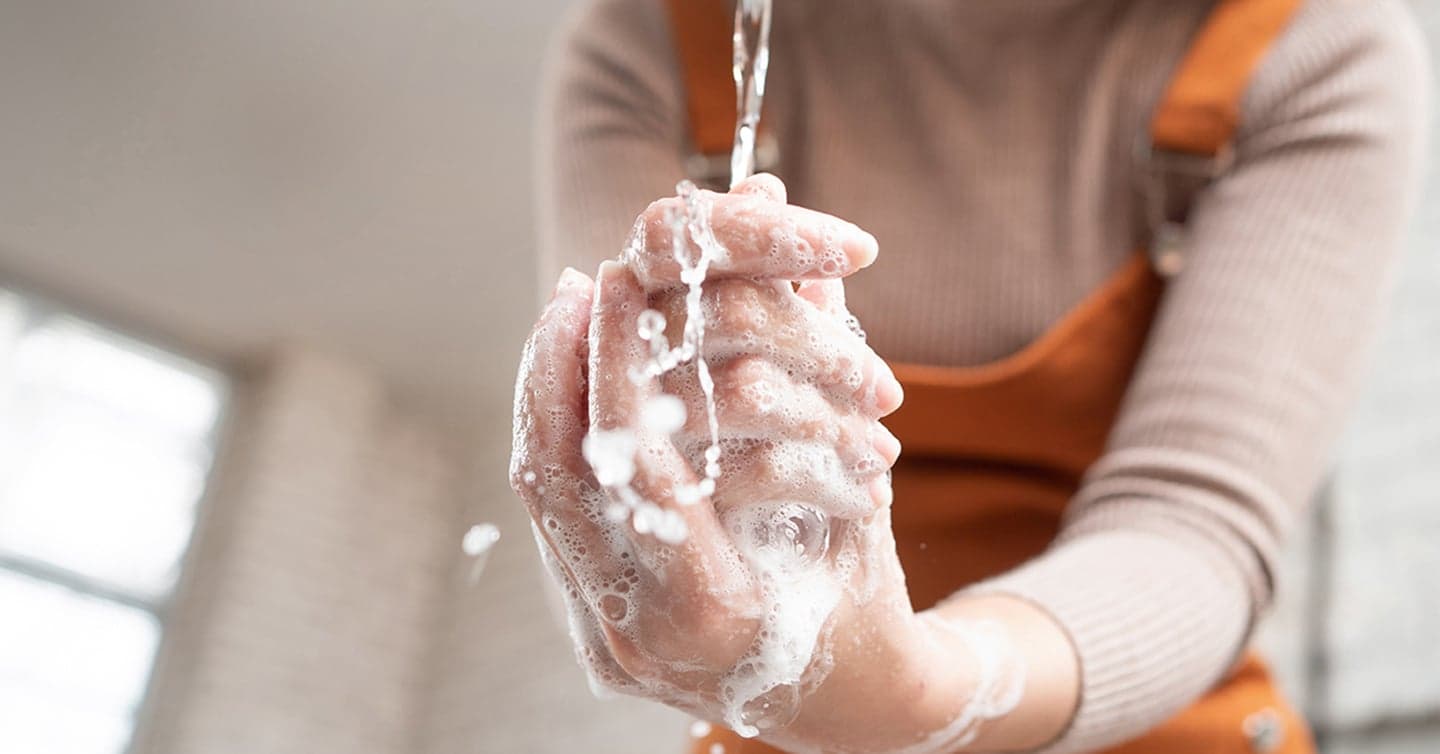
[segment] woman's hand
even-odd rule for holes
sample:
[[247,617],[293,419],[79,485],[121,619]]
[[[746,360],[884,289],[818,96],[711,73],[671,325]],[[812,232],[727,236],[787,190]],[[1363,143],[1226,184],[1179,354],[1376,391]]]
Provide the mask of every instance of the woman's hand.
[[[726,195],[707,194],[711,229],[729,253],[714,261],[705,285],[706,358],[713,380],[723,468],[712,496],[686,504],[677,491],[694,488],[711,441],[706,405],[693,367],[642,379],[651,352],[636,323],[647,308],[665,313],[671,340],[677,340],[687,312],[669,227],[680,200],[658,201],[642,215],[623,263],[606,262],[594,282],[568,269],[527,344],[517,391],[512,484],[530,509],[542,553],[565,591],[578,653],[593,682],[622,692],[649,697],[777,742],[840,751],[894,750],[913,745],[951,724],[968,695],[973,656],[911,610],[889,527],[889,469],[899,455],[899,443],[877,420],[900,406],[900,384],[852,326],[839,279],[874,261],[875,239],[847,222],[785,204],[784,187],[773,177],[759,176]],[[621,486],[682,519],[688,536],[676,543],[614,518]],[[597,477],[582,452],[588,434],[626,438],[634,467],[615,479]],[[662,392],[681,397],[687,417],[673,432],[660,432],[642,419]]]

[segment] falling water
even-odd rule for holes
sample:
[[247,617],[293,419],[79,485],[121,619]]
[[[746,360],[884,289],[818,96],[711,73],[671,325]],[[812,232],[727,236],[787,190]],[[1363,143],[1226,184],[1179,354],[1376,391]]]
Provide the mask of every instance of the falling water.
[[769,41],[772,12],[772,0],[740,0],[736,6],[733,37],[733,75],[737,90],[737,120],[731,160],[731,188],[753,173],[755,166],[755,152],[757,132],[763,103],[769,59]]
[[[682,209],[668,218],[675,260],[681,267],[681,281],[686,285],[686,322],[680,346],[671,349],[664,332],[665,322],[662,313],[646,310],[637,322],[639,333],[651,346],[651,357],[642,374],[632,375],[632,379],[653,379],[683,364],[694,362],[704,399],[710,437],[699,482],[676,490],[677,500],[690,504],[712,494],[720,472],[719,436],[712,381],[703,353],[705,322],[700,300],[710,261],[723,251],[709,227],[709,202],[686,180],[677,187]],[[731,164],[732,188],[754,172],[755,148],[768,68],[772,0],[740,0],[734,18],[732,71],[737,88],[737,118]],[[629,429],[607,432],[591,431],[585,440],[584,454],[605,486],[613,490],[620,499],[607,511],[616,521],[629,517],[634,528],[657,533],[663,541],[678,542],[686,536],[683,520],[675,511],[666,511],[639,496],[630,485],[637,440]],[[683,406],[656,402],[647,413],[664,425],[673,423],[664,419],[679,409],[679,423],[684,421]],[[666,427],[664,435],[679,429],[678,425]],[[628,249],[621,259],[636,253],[636,249]]]

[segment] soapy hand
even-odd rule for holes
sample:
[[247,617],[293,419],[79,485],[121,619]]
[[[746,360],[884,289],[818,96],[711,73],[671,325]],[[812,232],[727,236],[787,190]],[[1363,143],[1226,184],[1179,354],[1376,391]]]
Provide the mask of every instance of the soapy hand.
[[[726,252],[711,260],[701,302],[706,323],[704,355],[712,382],[722,471],[709,494],[697,493],[713,439],[695,364],[653,377],[654,341],[641,333],[660,328],[677,341],[687,315],[684,269],[673,256],[675,217],[686,210],[679,198],[655,202],[640,218],[622,261],[604,263],[594,281],[568,269],[526,346],[517,392],[512,484],[529,508],[542,554],[564,591],[580,660],[597,686],[653,698],[748,733],[799,746],[845,744],[835,750],[891,749],[947,722],[912,718],[924,710],[885,710],[928,694],[966,695],[950,671],[941,680],[923,666],[951,653],[911,611],[890,532],[888,470],[899,455],[899,443],[877,420],[900,406],[901,388],[884,362],[867,346],[845,307],[841,278],[874,261],[874,237],[837,218],[787,205],[783,185],[772,176],[756,176],[725,195],[705,193],[709,228]],[[684,537],[665,536],[618,500],[634,494],[680,522]],[[887,701],[877,701],[872,692],[883,683]],[[951,671],[970,661],[956,656]]]

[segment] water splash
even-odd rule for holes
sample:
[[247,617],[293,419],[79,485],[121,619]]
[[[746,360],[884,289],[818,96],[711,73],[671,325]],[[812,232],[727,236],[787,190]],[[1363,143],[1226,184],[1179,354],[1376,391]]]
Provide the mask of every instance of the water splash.
[[763,103],[769,60],[769,41],[772,13],[772,0],[740,0],[736,6],[734,21],[732,71],[737,90],[737,120],[731,160],[731,189],[753,173],[755,165],[755,149],[758,129]]
[[[704,400],[708,437],[696,483],[679,486],[672,493],[681,505],[691,505],[713,494],[721,471],[718,416],[714,396],[714,383],[703,353],[706,321],[702,305],[703,287],[713,260],[727,253],[710,228],[710,200],[689,181],[683,181],[675,188],[681,203],[667,215],[667,227],[672,236],[672,254],[680,269],[680,280],[686,287],[685,304],[686,318],[679,344],[672,346],[665,331],[667,323],[663,313],[648,309],[637,316],[637,334],[649,344],[650,356],[629,378],[638,385],[648,383],[679,367],[693,363]],[[662,541],[676,545],[688,535],[683,515],[643,498],[631,485],[641,437],[668,436],[682,429],[688,416],[681,399],[664,393],[652,397],[641,407],[637,428],[588,432],[582,446],[583,455],[596,474],[596,481],[614,493],[617,501],[606,510],[606,516],[618,522],[628,518],[638,533],[653,534]],[[633,238],[622,260],[643,252],[644,238]]]
[[[500,530],[493,523],[480,523],[470,528],[463,537],[461,545],[463,552],[474,560],[468,578],[470,584],[477,582],[487,562],[490,551],[499,540],[501,535]],[[533,473],[528,480],[533,481]]]

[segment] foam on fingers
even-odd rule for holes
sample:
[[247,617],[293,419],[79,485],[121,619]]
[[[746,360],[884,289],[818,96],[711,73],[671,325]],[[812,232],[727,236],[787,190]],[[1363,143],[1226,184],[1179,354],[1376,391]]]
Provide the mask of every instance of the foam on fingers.
[[[878,243],[872,235],[853,224],[827,214],[774,201],[757,193],[765,189],[755,188],[756,193],[744,192],[725,194],[696,190],[696,194],[709,208],[704,224],[723,248],[711,263],[711,274],[716,278],[736,277],[781,280],[805,280],[844,277],[872,264],[878,253]],[[670,232],[670,219],[683,210],[684,198],[669,198],[652,203],[637,220],[623,259],[647,288],[657,289],[681,283],[682,265],[675,260],[676,240]],[[703,245],[701,238],[683,238],[680,244]]]

